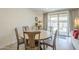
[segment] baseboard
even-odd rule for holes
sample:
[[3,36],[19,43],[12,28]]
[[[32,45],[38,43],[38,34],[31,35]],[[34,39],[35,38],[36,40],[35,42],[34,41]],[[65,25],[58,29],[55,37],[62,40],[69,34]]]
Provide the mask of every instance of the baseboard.
[[13,42],[9,43],[8,43],[4,45],[0,46],[0,50],[1,49],[9,45],[16,43],[16,41]]

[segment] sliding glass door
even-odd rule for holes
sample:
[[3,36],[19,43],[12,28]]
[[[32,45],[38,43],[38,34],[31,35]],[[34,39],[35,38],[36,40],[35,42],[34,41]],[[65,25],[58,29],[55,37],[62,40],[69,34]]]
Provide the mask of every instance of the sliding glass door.
[[59,14],[59,26],[58,24],[59,28],[59,35],[69,36],[68,35],[68,14]]
[[54,14],[48,15],[48,29],[54,33],[56,30],[57,28],[59,36],[68,36],[69,29],[68,22],[68,13],[60,13],[58,14]]
[[58,28],[58,20],[57,15],[52,15],[47,18],[49,18],[48,23],[48,29],[49,31],[54,33]]

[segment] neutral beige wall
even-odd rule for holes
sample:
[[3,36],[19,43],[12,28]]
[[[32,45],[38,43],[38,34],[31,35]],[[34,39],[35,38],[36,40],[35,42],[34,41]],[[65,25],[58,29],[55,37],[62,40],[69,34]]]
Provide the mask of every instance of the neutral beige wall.
[[20,27],[24,25],[30,25],[30,26],[34,24],[34,17],[37,16],[39,20],[42,20],[42,14],[38,14],[38,13],[31,11],[33,10],[27,9],[20,9],[14,8],[16,9],[11,8],[13,9],[9,8],[3,8],[5,9],[0,8],[0,48],[6,45],[16,42],[14,28],[16,27]]

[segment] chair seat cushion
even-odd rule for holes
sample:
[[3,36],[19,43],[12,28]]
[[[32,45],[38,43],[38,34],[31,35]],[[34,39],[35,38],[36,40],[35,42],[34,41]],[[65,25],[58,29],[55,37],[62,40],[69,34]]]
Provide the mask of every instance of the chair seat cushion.
[[24,43],[24,39],[19,39],[19,44]]

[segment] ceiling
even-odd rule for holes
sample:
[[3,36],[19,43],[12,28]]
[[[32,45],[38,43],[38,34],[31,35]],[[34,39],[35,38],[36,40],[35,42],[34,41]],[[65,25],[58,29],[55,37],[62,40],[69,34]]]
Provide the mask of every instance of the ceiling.
[[30,8],[34,11],[42,13],[51,12],[62,10],[67,8]]

